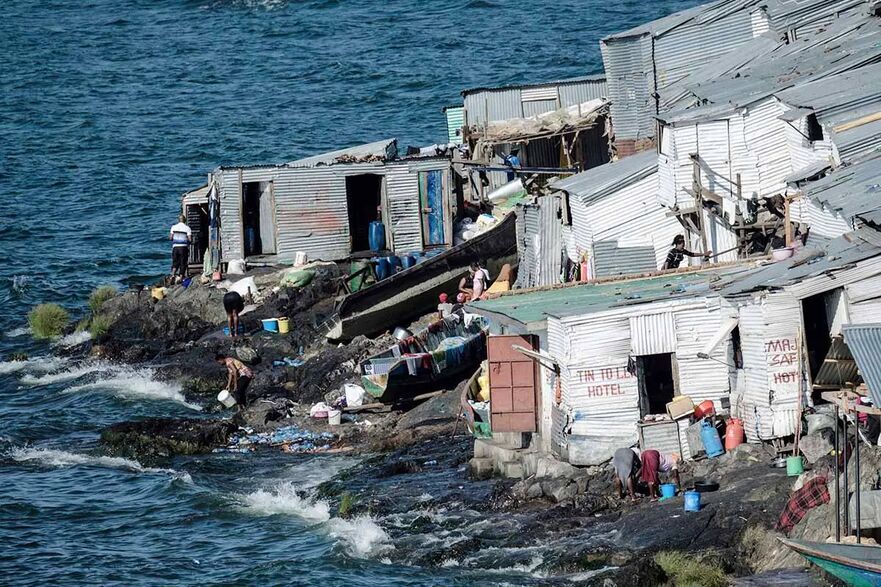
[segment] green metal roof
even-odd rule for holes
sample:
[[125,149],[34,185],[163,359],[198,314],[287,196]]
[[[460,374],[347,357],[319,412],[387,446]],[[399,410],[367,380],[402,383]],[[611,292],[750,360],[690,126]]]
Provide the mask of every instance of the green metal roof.
[[722,276],[748,269],[743,266],[726,266],[698,272],[676,273],[638,279],[619,280],[600,283],[569,286],[505,295],[492,299],[470,303],[469,307],[475,312],[501,315],[526,325],[537,326],[545,321],[548,316],[563,317],[594,313],[616,307],[684,297],[710,292],[710,285]]

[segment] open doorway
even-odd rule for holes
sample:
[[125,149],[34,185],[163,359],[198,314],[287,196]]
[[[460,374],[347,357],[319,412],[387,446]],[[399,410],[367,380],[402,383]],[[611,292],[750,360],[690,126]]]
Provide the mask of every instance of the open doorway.
[[349,225],[351,252],[370,251],[369,234],[369,226],[371,222],[381,219],[382,176],[373,174],[346,176],[346,196]]
[[271,182],[263,181],[259,182],[246,182],[242,184],[242,209],[244,252],[246,257],[276,253],[275,222],[275,209]]
[[637,376],[640,394],[640,408],[641,416],[652,414],[666,414],[666,404],[673,400],[675,393],[675,388],[673,376],[673,355],[669,353],[650,355],[636,357]]
[[191,228],[192,234],[192,241],[189,248],[189,255],[188,264],[191,266],[201,266],[204,260],[204,256],[209,244],[209,219],[208,204],[190,204],[186,206],[187,225]]

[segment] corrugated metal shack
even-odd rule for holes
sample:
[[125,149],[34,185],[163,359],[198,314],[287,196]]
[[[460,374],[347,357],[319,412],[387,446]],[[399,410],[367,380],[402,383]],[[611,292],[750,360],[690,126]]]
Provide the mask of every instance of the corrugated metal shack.
[[[605,100],[606,86],[604,76],[587,76],[578,78],[543,83],[489,88],[475,88],[464,91],[465,140],[471,149],[473,160],[500,166],[505,156],[517,148],[522,167],[541,168],[589,168],[607,162],[610,157],[608,118],[608,105]],[[485,174],[488,185],[481,179],[472,181],[475,193],[481,193],[498,187],[508,181],[507,174],[495,171]]]
[[488,123],[529,117],[584,103],[608,96],[605,76],[601,74],[542,83],[472,88],[463,91],[465,118],[465,124],[469,126],[482,126]]
[[788,436],[794,433],[800,393],[809,402],[811,394],[830,389],[838,390],[848,383],[857,382],[857,372],[841,336],[842,325],[877,322],[881,317],[881,239],[876,231],[865,228],[830,242],[822,251],[808,251],[793,259],[764,266],[733,278],[729,283],[719,284],[719,292],[736,309],[742,357],[741,366],[735,374],[731,403],[734,413],[744,419],[747,437],[749,441],[768,440]]
[[[719,403],[730,391],[730,371],[725,365],[731,363],[734,351],[731,334],[735,310],[711,290],[711,282],[744,268],[719,266],[713,270],[554,288],[513,294],[471,304],[472,309],[491,318],[495,333],[538,334],[542,352],[559,366],[560,397],[556,402],[556,377],[551,371],[544,372],[542,426],[543,444],[573,464],[595,464],[608,459],[616,449],[636,443],[638,423],[644,415],[664,413],[666,403],[679,393],[691,396],[694,401],[710,399]],[[700,358],[697,353],[706,353],[709,358]]]
[[517,239],[519,263],[515,288],[531,288],[557,284],[564,282],[569,264],[570,256],[567,246],[571,232],[568,225],[565,201],[561,194],[552,194],[534,198],[531,202],[518,205],[515,211],[517,215]]
[[567,193],[572,223],[572,231],[575,247],[574,261],[586,255],[592,267],[592,275],[599,277],[657,271],[662,265],[675,235],[684,232],[681,224],[665,212],[658,199],[658,156],[653,150],[591,169],[552,184],[551,188]]
[[[797,195],[792,206],[793,220],[801,222],[810,227],[808,244],[822,244],[864,225],[881,230],[881,154],[864,158],[852,164],[840,167],[813,181],[793,181],[790,189]],[[821,174],[830,170],[825,166]]]
[[371,221],[382,220],[385,226],[387,248],[399,253],[449,245],[452,241],[452,222],[455,212],[450,159],[446,156],[397,158],[396,140],[383,141],[314,156],[280,165],[217,168],[212,174],[220,202],[222,261],[243,258],[269,263],[293,260],[297,252],[306,252],[310,259],[339,260],[368,251],[368,226]]
[[[627,155],[647,147],[656,136],[653,116],[665,111],[683,95],[683,86],[690,75],[719,76],[749,57],[780,45],[809,37],[835,24],[836,19],[866,14],[866,5],[858,0],[720,0],[677,13],[607,37],[600,41],[612,108],[611,114],[616,136],[616,145],[619,155]],[[766,35],[758,44],[751,44],[753,38]]]

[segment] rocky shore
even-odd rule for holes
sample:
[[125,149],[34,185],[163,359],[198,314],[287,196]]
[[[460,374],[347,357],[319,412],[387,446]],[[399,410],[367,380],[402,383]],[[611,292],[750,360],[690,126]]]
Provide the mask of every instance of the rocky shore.
[[[524,480],[470,479],[467,465],[474,441],[456,421],[459,393],[453,389],[416,406],[395,406],[371,413],[353,413],[338,428],[308,417],[311,404],[337,398],[344,383],[357,380],[358,361],[392,344],[388,334],[375,339],[359,338],[346,345],[327,345],[319,327],[332,312],[339,270],[332,264],[315,266],[313,282],[302,288],[281,287],[278,272],[264,271],[254,276],[263,296],[256,308],[241,317],[248,335],[235,340],[221,334],[226,318],[222,308],[222,291],[207,285],[169,287],[166,298],[155,302],[147,291],[128,291],[105,303],[101,310],[111,324],[106,334],[69,352],[153,369],[159,378],[180,383],[188,400],[204,407],[199,417],[184,419],[147,419],[114,424],[103,431],[100,439],[111,454],[151,461],[224,449],[236,434],[268,432],[292,427],[315,434],[334,433],[326,451],[358,454],[360,463],[317,488],[317,498],[328,500],[343,514],[381,516],[385,529],[400,547],[395,554],[403,563],[423,566],[490,565],[491,552],[527,553],[530,572],[556,576],[577,576],[589,585],[722,584],[718,580],[804,565],[778,542],[775,524],[794,484],[783,470],[769,467],[774,451],[764,446],[744,445],[723,457],[685,464],[681,474],[686,485],[695,478],[718,480],[721,489],[704,495],[704,507],[699,513],[685,514],[681,497],[660,503],[620,501],[614,494],[610,466],[578,468],[559,462]],[[250,405],[240,413],[222,409],[214,397],[225,382],[225,373],[212,359],[218,351],[229,353],[252,365],[256,375],[249,389]],[[832,532],[829,505],[810,511],[793,535],[822,541]],[[705,570],[703,582],[688,583],[657,555],[661,552],[676,552]],[[290,333],[282,335],[261,331],[261,318],[287,316],[291,322]],[[877,471],[881,457],[867,448],[863,472]],[[822,579],[797,573],[791,585]],[[300,359],[299,367],[275,363],[286,359]],[[425,535],[442,536],[443,540],[419,540]]]

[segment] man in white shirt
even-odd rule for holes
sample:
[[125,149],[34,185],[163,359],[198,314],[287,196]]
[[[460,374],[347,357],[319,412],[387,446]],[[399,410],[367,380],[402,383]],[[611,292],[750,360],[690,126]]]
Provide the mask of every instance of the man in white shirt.
[[171,275],[173,281],[179,276],[181,280],[186,276],[188,266],[189,246],[192,240],[192,231],[186,224],[186,217],[180,214],[179,222],[171,227],[169,239],[172,241],[172,268]]

